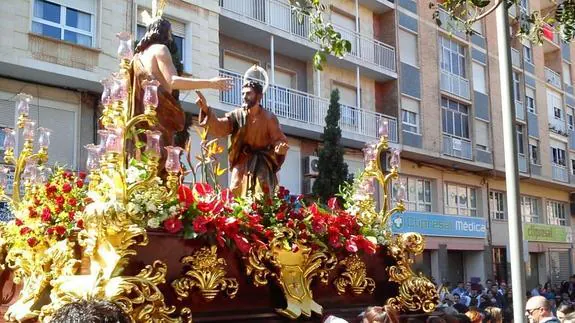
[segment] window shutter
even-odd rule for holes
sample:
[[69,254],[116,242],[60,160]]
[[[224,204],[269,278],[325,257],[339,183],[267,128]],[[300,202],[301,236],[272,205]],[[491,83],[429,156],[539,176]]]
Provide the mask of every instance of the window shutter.
[[258,62],[256,61],[251,61],[241,58],[237,56],[228,54],[224,54],[224,69],[231,71],[236,72],[242,75],[242,78],[245,72],[255,64]]
[[414,34],[401,29],[400,28],[399,34],[400,58],[401,62],[414,66],[418,66],[418,55],[417,40],[417,36]]
[[51,144],[49,148],[49,159],[48,163],[52,165],[56,163],[63,165],[68,168],[76,168],[76,165],[74,157],[76,133],[75,129],[76,121],[76,112],[67,110],[57,109],[46,107],[40,107],[39,112],[39,117],[38,126],[48,128],[52,130],[50,138]]
[[0,127],[4,127],[13,128],[15,127],[15,103],[14,101],[4,100],[0,100]]
[[404,97],[402,97],[401,100],[401,107],[404,111],[405,110],[415,113],[419,115],[419,102],[416,100],[410,98]]
[[476,120],[475,125],[475,137],[476,145],[480,145],[489,148],[489,130],[488,123],[481,121]]
[[338,89],[339,91],[339,96],[340,98],[339,103],[345,105],[353,107],[357,107],[357,103],[356,99],[357,97],[356,88],[349,87],[341,85],[338,85],[334,84],[334,89]]
[[472,65],[473,79],[473,84],[474,90],[483,93],[487,93],[486,85],[485,72],[485,66],[482,65],[475,62],[474,61]]

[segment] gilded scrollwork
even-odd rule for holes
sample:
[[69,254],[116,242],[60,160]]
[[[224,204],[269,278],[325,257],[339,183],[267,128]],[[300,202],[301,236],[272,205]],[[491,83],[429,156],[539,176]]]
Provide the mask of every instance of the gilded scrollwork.
[[341,273],[339,277],[334,280],[334,284],[339,295],[345,294],[347,288],[349,287],[353,294],[358,295],[362,294],[366,291],[370,294],[372,294],[376,286],[375,281],[367,275],[366,265],[356,253],[343,259],[339,263],[344,266],[345,270]]
[[226,268],[227,264],[223,258],[219,258],[217,254],[217,246],[214,245],[210,247],[204,247],[197,251],[191,256],[184,257],[181,261],[183,265],[187,265],[191,268],[185,272],[184,276],[173,281],[172,286],[179,299],[188,298],[191,290],[195,288],[199,289],[201,294],[206,301],[212,301],[218,295],[220,291],[225,291],[230,298],[234,298],[238,291],[239,285],[237,279],[225,277],[227,273]]

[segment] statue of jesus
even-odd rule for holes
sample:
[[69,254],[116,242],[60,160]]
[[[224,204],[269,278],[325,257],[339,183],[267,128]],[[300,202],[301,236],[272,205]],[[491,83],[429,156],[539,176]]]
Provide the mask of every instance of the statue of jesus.
[[277,117],[271,112],[263,108],[260,103],[263,95],[263,88],[260,82],[248,79],[242,86],[242,107],[227,113],[219,119],[208,105],[205,98],[200,92],[195,92],[199,95],[196,103],[200,108],[199,122],[201,127],[205,127],[210,135],[217,137],[231,136],[231,141],[228,151],[229,164],[231,172],[231,189],[235,196],[244,196],[249,193],[261,192],[272,195],[278,184],[277,174],[284,161],[289,148],[286,137],[281,130]]

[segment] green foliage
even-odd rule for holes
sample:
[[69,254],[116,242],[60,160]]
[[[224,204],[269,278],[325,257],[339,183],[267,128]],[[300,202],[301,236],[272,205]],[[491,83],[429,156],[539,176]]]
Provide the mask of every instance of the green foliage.
[[344,148],[341,142],[341,130],[338,124],[340,117],[339,90],[334,90],[331,94],[330,103],[325,120],[326,124],[322,137],[324,146],[319,152],[319,159],[318,163],[319,169],[319,174],[313,186],[313,194],[320,197],[323,202],[327,202],[329,198],[333,197],[340,192],[340,186],[346,183],[348,179],[348,167],[344,160]]

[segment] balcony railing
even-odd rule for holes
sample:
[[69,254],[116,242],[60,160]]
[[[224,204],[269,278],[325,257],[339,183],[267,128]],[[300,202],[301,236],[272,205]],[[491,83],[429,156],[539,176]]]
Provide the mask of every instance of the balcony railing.
[[547,82],[552,85],[558,88],[561,88],[561,78],[560,74],[546,67],[545,68],[545,77]]
[[521,68],[521,56],[520,52],[516,49],[515,48],[511,48],[511,56],[512,64],[514,67]]
[[568,182],[568,171],[566,167],[561,165],[556,164],[552,164],[552,178],[555,180],[563,182]]
[[334,25],[335,30],[341,34],[343,39],[350,41],[352,46],[350,55],[359,59],[365,62],[377,65],[392,72],[396,72],[395,59],[395,49],[388,45],[350,30],[336,25]]
[[516,119],[524,121],[525,119],[525,110],[523,105],[522,102],[516,101],[515,101]]
[[549,127],[556,132],[565,133],[566,131],[566,125],[564,120],[562,119],[558,119],[553,116],[550,116]]
[[525,155],[518,154],[518,163],[519,171],[525,173],[527,172],[527,159]]
[[[308,124],[323,127],[325,126],[325,119],[329,105],[329,100],[317,97],[304,92],[275,85],[270,85],[262,101],[263,106],[267,109],[273,112],[280,118],[297,121]],[[392,142],[398,142],[397,119],[371,111],[364,110],[349,106],[341,105],[341,115],[339,124],[343,132],[348,132],[366,136],[373,138],[377,138],[379,129],[385,119],[388,121],[389,131],[389,140]],[[220,69],[220,76],[224,77],[228,77],[232,79],[232,88],[228,91],[220,93],[220,102],[237,107],[241,106],[242,102],[241,90],[243,77],[236,73],[222,69]]]
[[544,24],[543,27],[543,34],[544,38],[558,45],[560,45],[559,35],[558,34],[554,27],[548,24]]
[[472,159],[472,152],[471,141],[467,139],[463,139],[454,137],[448,134],[443,134],[443,154],[470,160]]
[[448,92],[466,99],[470,100],[470,91],[469,80],[462,77],[458,75],[456,75],[442,69],[441,74],[441,78],[440,83],[441,89]]
[[[289,33],[292,35],[308,40],[311,29],[310,20],[308,16],[304,16],[301,24],[298,15],[293,11],[287,1],[267,0],[220,0],[220,6],[225,9]],[[333,26],[341,33],[343,38],[349,40],[352,44],[352,50],[349,55],[359,59],[364,62],[376,65],[379,67],[392,72],[396,72],[395,57],[395,48],[384,43],[343,28],[338,26]]]

